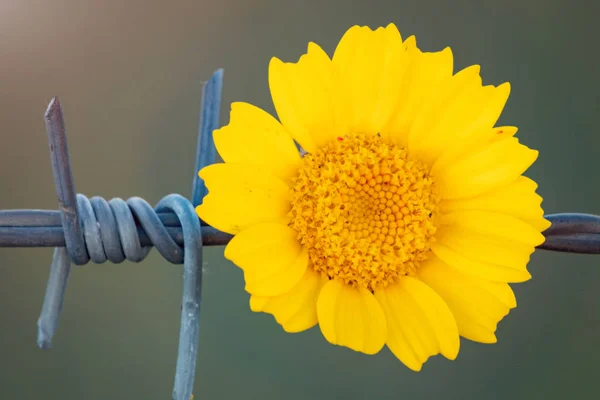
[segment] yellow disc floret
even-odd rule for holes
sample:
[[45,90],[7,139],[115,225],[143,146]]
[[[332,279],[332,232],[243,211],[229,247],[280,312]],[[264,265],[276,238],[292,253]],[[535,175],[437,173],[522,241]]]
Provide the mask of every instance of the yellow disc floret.
[[313,268],[332,279],[338,279],[352,286],[361,286],[370,290],[386,286],[402,276],[414,274],[418,266],[427,256],[436,228],[434,223],[438,199],[435,193],[433,181],[423,164],[411,158],[403,148],[387,142],[378,135],[357,135],[338,138],[312,154],[305,155],[292,189],[291,227],[298,232],[300,242],[308,251]]

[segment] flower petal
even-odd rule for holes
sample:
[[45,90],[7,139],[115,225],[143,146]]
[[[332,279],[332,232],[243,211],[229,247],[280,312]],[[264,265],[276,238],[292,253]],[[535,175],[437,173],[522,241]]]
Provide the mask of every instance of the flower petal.
[[539,231],[543,231],[550,226],[550,222],[543,218],[544,212],[541,206],[542,198],[535,191],[538,185],[529,178],[520,175],[516,180],[507,185],[482,195],[468,199],[448,200],[440,202],[440,209],[442,213],[450,213],[455,211],[468,210],[482,210],[501,213],[514,216],[526,222],[534,227]]
[[411,148],[421,160],[431,165],[446,151],[453,152],[455,148],[461,149],[468,146],[472,142],[477,142],[482,138],[482,133],[491,130],[498,119],[510,94],[510,85],[506,83],[498,87],[474,85],[465,85],[465,88],[448,100],[448,104],[435,116],[431,115],[432,121],[427,121],[428,131],[422,134],[419,142],[412,142]]
[[460,71],[449,78],[439,81],[438,86],[431,96],[429,96],[423,106],[416,115],[408,133],[408,150],[417,157],[424,161],[430,161],[431,156],[427,153],[429,144],[429,135],[436,126],[438,121],[444,113],[455,100],[472,95],[477,89],[481,87],[480,67],[476,64]]
[[474,197],[490,190],[504,186],[516,180],[537,158],[538,152],[520,144],[516,138],[508,138],[504,140],[496,141],[477,152],[459,161],[446,169],[438,171],[435,177],[439,193],[443,199],[454,199]]
[[216,147],[223,160],[228,163],[241,164],[257,166],[282,179],[287,179],[295,176],[301,160],[299,153],[290,135],[275,118],[259,108],[247,103],[237,102],[231,105],[230,122],[224,127],[214,131],[213,135]]
[[281,180],[275,177],[259,167],[236,164],[221,163],[211,165],[204,168],[199,172],[199,176],[203,179],[209,191],[208,195],[204,197],[203,203],[196,208],[197,213],[201,219],[218,230],[232,234],[236,234],[242,230],[261,222],[276,222],[286,224],[289,218],[287,214],[291,208],[289,187]]
[[393,23],[385,27],[373,31],[368,27],[353,26],[344,35],[337,46],[332,60],[336,77],[339,77],[340,91],[344,94],[346,107],[343,115],[348,122],[348,133],[379,133],[389,121],[398,103],[400,96],[400,87],[407,64],[408,56],[400,34],[397,28]]
[[281,325],[286,332],[294,333],[303,331],[311,328],[318,323],[316,305],[319,294],[322,287],[327,280],[311,268],[307,268],[303,276],[291,290],[281,295],[274,297],[264,297],[252,295],[250,299],[250,306],[252,311],[272,314],[277,322]]
[[416,116],[436,92],[441,84],[452,76],[453,66],[453,57],[450,47],[438,52],[421,52],[409,39],[404,43],[407,48],[407,68],[402,82],[397,106],[391,119],[383,130],[384,134],[397,144],[404,147],[408,145],[408,134]]
[[538,246],[544,242],[545,238],[539,231],[527,223],[517,218],[512,216],[494,212],[478,210],[461,210],[445,214],[441,214],[437,221],[441,225],[455,232],[467,232],[477,234],[483,236],[505,241],[522,243],[531,246]]
[[338,126],[339,121],[336,117],[336,108],[339,104],[339,92],[333,88],[332,66],[331,60],[323,50],[315,43],[309,43],[307,53],[301,57],[297,63],[285,63],[276,58],[271,59],[269,66],[269,84],[274,105],[280,120],[285,128],[300,145],[308,152],[313,152],[324,144],[338,136],[342,135],[344,129]]
[[375,296],[385,313],[388,326],[388,331],[386,343],[395,356],[401,360],[406,366],[418,372],[430,356],[440,353],[449,359],[454,360],[458,354],[460,343],[456,322],[449,308],[436,292],[424,283],[415,278],[406,276],[401,278],[397,283],[375,291]]
[[520,267],[524,268],[528,262],[530,257],[534,250],[534,246],[504,238],[500,236],[488,236],[469,230],[464,229],[454,226],[440,226],[436,234],[436,240],[440,243],[449,247],[471,259],[509,267]]
[[229,259],[243,270],[246,282],[246,291],[261,296],[276,296],[286,293],[298,283],[305,273],[308,263],[308,252],[302,248],[296,237],[297,233],[288,226],[274,223],[262,223],[243,230],[230,241],[225,250],[225,258]]
[[[452,267],[463,273],[491,281],[502,282],[523,282],[528,280],[532,277],[526,268],[526,261],[517,264],[505,265],[500,265],[495,262],[494,256],[499,255],[501,258],[503,249],[491,244],[490,248],[486,247],[486,243],[474,242],[466,245],[465,240],[458,240],[458,243],[463,246],[456,248],[452,247],[455,243],[452,241],[448,244],[441,239],[439,241],[432,244],[431,249],[433,253],[446,263]],[[491,250],[493,254],[488,257],[482,257],[486,250]],[[465,250],[465,245],[473,247],[473,251]],[[483,249],[476,249],[482,244]],[[478,258],[484,258],[483,261]]]
[[317,312],[320,328],[324,337],[332,344],[342,346],[368,354],[375,354],[383,347],[386,335],[386,319],[381,307],[371,292],[362,287],[354,288],[346,285],[336,280],[331,280],[323,286],[317,302]]
[[488,145],[497,141],[509,138],[514,137],[518,129],[515,127],[506,126],[499,127],[480,129],[472,133],[469,137],[449,145],[440,155],[436,160],[433,165],[430,172],[432,175],[436,175],[438,171],[448,168],[465,158],[484,149]]
[[509,313],[510,309],[516,308],[516,299],[509,285],[505,283],[491,282],[463,274],[450,267],[436,257],[432,257],[422,264],[418,272],[420,279],[432,288],[443,298],[455,317],[461,336],[471,340],[483,343],[493,343],[497,341],[494,333],[500,320]]

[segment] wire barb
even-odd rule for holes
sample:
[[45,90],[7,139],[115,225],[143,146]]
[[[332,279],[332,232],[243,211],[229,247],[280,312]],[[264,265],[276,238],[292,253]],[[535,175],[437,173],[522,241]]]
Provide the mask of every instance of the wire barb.
[[197,357],[201,298],[203,245],[226,244],[232,237],[209,226],[202,226],[193,207],[200,204],[207,191],[203,181],[197,175],[199,170],[215,162],[216,154],[212,132],[218,127],[223,75],[223,70],[218,69],[203,87],[198,141],[191,201],[178,194],[167,195],[153,208],[143,199],[136,197],[125,200],[115,198],[107,201],[100,197],[89,198],[76,192],[70,162],[62,108],[58,98],[53,98],[44,115],[59,207],[59,211],[37,210],[0,210],[0,247],[55,247],[42,309],[38,322],[38,346],[43,349],[50,349],[59,321],[72,262],[77,264],[131,261],[141,262],[154,246],[167,261],[176,264],[184,264],[181,318],[178,353],[172,399],[187,400],[192,397]]
[[[203,181],[198,174],[201,169],[215,162],[216,158],[216,149],[212,132],[218,128],[219,120],[219,108],[221,101],[223,70],[217,70],[203,88],[203,92],[201,108],[201,117],[199,131],[199,136],[196,153],[197,155],[194,173],[191,202],[194,207],[198,206],[207,193],[207,189]],[[209,132],[209,134],[203,134],[203,132]]]
[[62,110],[58,97],[54,97],[51,101],[48,107],[44,117],[48,138],[51,161],[55,182],[62,222],[64,228],[65,240],[67,244],[67,250],[71,258],[75,264],[82,265],[88,262],[89,258],[85,249],[83,234],[79,222],[77,209],[75,188],[71,168]]
[[42,349],[49,349],[51,346],[51,342],[58,325],[58,317],[62,309],[63,302],[68,278],[70,271],[71,261],[65,247],[55,247],[45,295],[41,313],[37,323],[38,328],[37,345]]

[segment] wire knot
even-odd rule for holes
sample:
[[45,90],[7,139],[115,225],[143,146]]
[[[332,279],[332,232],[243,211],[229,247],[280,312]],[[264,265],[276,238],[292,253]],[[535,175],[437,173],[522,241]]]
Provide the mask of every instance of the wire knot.
[[[77,205],[80,225],[83,231],[81,246],[72,247],[66,246],[70,257],[77,264],[81,264],[81,260],[90,261],[99,264],[108,261],[115,263],[120,263],[126,260],[134,262],[141,262],[149,253],[153,246],[142,246],[139,238],[138,225],[140,225],[152,244],[166,260],[174,264],[182,264],[184,259],[184,249],[173,240],[157,214],[159,207],[154,208],[146,201],[139,197],[133,197],[126,200],[119,198],[114,198],[108,201],[101,197],[94,197],[90,199],[82,194],[77,194]],[[179,202],[187,202],[191,206],[188,200],[179,195],[169,195],[177,197]],[[83,249],[86,254],[77,254],[74,249]]]

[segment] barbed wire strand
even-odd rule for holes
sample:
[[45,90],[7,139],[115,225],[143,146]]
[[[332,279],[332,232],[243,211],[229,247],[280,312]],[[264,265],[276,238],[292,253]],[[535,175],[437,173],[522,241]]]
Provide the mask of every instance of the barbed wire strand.
[[[64,247],[66,244],[59,210],[0,210],[0,247],[24,248],[31,247]],[[171,212],[165,212],[155,213],[171,238],[179,245],[183,246],[183,236],[180,223],[176,215]],[[201,227],[202,233],[203,246],[220,246],[228,243],[233,236],[206,225]],[[142,246],[151,246],[155,245],[137,219],[135,222],[137,235]],[[102,222],[106,217],[97,210],[94,205],[97,219]],[[94,203],[96,197],[89,200]],[[101,227],[101,232],[105,231]]]
[[[66,243],[59,211],[49,210],[0,210],[0,247],[64,247]],[[547,240],[538,249],[562,252],[586,254],[600,254],[600,216],[596,215],[579,213],[559,213],[544,216],[553,224],[543,234]],[[184,242],[180,223],[175,215],[168,211],[154,213],[158,218],[168,234],[178,246],[182,246]],[[226,245],[233,236],[205,225],[201,227],[203,246],[219,246]],[[142,246],[153,246],[156,239],[152,239],[136,219],[136,233]],[[93,197],[90,201],[95,202]]]

